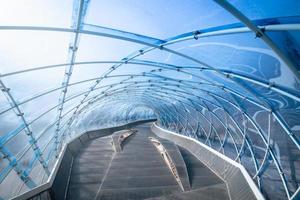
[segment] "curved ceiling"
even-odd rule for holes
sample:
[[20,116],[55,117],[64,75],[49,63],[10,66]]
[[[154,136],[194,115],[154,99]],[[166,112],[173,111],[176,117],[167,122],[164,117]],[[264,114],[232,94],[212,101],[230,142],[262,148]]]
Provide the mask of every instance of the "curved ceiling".
[[[300,2],[295,0],[277,1],[271,4],[263,1],[205,0],[188,2],[179,0],[173,1],[103,1],[75,0],[72,5],[69,1],[56,1],[35,2],[8,1],[2,6],[0,14],[0,50],[1,54],[0,81],[0,169],[0,198],[7,198],[45,182],[64,143],[70,139],[89,130],[118,125],[137,120],[157,118],[159,125],[165,128],[197,139],[244,165],[266,197],[272,199],[294,199],[299,195],[300,155],[300,111],[300,77],[299,73],[300,31]],[[4,190],[12,181],[16,181],[16,187],[11,191]]]

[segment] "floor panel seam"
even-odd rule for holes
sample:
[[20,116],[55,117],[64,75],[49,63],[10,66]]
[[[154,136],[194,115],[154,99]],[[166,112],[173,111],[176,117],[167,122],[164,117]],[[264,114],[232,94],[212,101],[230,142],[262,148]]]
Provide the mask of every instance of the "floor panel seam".
[[107,176],[113,160],[116,154],[116,152],[114,152],[111,159],[106,171],[105,172],[104,176],[97,192],[95,198],[95,200],[98,199],[98,195],[99,195],[103,184]]

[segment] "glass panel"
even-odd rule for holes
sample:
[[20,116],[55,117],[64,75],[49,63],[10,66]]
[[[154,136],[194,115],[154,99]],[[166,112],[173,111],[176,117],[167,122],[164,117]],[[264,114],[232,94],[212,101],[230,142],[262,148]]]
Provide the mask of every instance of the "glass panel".
[[33,133],[33,135],[36,139],[40,137],[43,132],[48,125],[54,122],[57,118],[58,113],[57,109],[56,109],[51,110],[51,111],[44,115],[36,121],[31,124],[30,123],[30,127]]
[[270,106],[277,109],[287,109],[297,107],[299,106],[299,101],[295,100],[295,96],[298,96],[293,94],[294,98],[293,99],[286,95],[281,93],[288,93],[292,94],[294,93],[289,91],[292,91],[285,88],[277,87],[281,91],[271,90],[267,87],[263,87],[261,86],[256,84],[252,84],[248,82],[239,80],[240,79],[236,79],[237,81],[241,83],[245,86],[249,88],[251,88],[252,93],[257,95],[262,100],[268,103],[266,103],[261,104],[268,109]]
[[15,134],[14,130],[19,129],[21,129],[23,124],[22,120],[21,120],[19,116],[18,118],[16,114],[12,109],[4,114],[0,115],[0,125],[1,123],[0,130],[0,136],[8,136],[13,135]]
[[[132,0],[124,2],[124,1],[113,0],[105,2],[91,1],[90,10],[87,16],[86,23],[95,24],[112,28],[120,29],[163,39],[169,37],[195,30],[236,22],[237,20],[213,2],[208,0],[204,0],[190,1],[188,2],[180,0],[172,1],[167,1],[159,0],[154,3],[150,0],[139,2]],[[174,19],[176,19],[176,23],[174,23]]]
[[300,110],[298,109],[290,108],[292,109],[281,109],[280,108],[279,113],[283,118],[290,128],[291,131],[299,138],[300,138],[300,127],[298,119],[300,118]]
[[[18,176],[18,174],[13,170],[12,169],[6,178],[5,178],[1,184],[0,190],[0,194],[1,198],[8,199],[17,194],[24,183]],[[8,189],[9,188],[11,189]]]
[[[24,73],[8,77],[3,78],[3,81],[6,86],[6,87],[11,88],[10,91],[13,97],[17,102],[18,103],[31,98],[39,94],[41,94],[51,90],[57,88],[61,87],[61,83],[63,79],[64,71],[63,67],[59,69],[51,69],[35,71],[27,73]],[[42,98],[35,100],[36,102],[41,100],[46,97],[42,97]]]
[[3,95],[5,94],[1,92],[0,95],[0,111],[2,111],[6,109],[11,107],[8,103],[8,101],[5,95]]
[[[0,70],[2,74],[32,68],[56,64],[61,64],[66,62],[69,44],[70,33],[66,33],[39,31],[3,31],[3,29],[0,33],[0,41],[1,45],[0,50],[1,53]],[[38,74],[34,74],[35,78],[39,78],[43,74],[43,70]]]
[[[38,138],[37,136],[37,144],[41,149],[43,152],[44,150],[45,149],[49,142],[53,137],[54,136],[56,127],[55,124],[53,125],[54,122],[50,122],[52,123],[46,127],[45,128],[42,133]],[[44,152],[43,155],[45,155]]]
[[[144,72],[151,72],[151,70],[157,70],[161,67],[150,66],[130,64],[125,64],[123,65],[112,72],[110,75],[114,75],[131,74],[135,74],[140,75]],[[134,60],[131,62],[135,62]]]
[[[155,62],[171,64],[179,66],[187,66],[200,67],[201,65],[196,63],[193,61],[187,59],[183,59],[181,56],[170,53],[164,50],[156,49],[154,49],[138,57],[138,59],[143,60],[145,60]],[[170,45],[166,47],[169,48],[173,46],[174,45]],[[178,50],[177,48],[176,50]]]
[[251,0],[244,0],[240,1],[234,0],[229,0],[229,2],[245,15],[252,20],[259,19],[269,18],[282,17],[296,16],[299,15],[300,11],[300,2],[296,0],[291,0],[279,1],[275,3],[271,3],[267,1]]
[[292,141],[290,137],[288,135],[283,129],[277,121],[273,118],[271,124],[271,145],[274,151],[276,157],[279,163],[283,170],[283,172],[287,180],[287,185],[289,189],[290,192],[292,193],[296,191],[300,182],[300,180],[296,172],[300,170],[300,162],[298,158],[300,157],[300,154],[297,147]]
[[229,158],[234,159],[237,157],[237,153],[236,149],[234,145],[235,143],[231,136],[229,135],[224,146],[224,148],[225,156],[226,154]]
[[0,23],[2,25],[9,25],[36,26],[69,27],[70,23],[70,19],[72,15],[72,1],[68,1],[62,2],[59,0],[44,1],[26,0],[11,0],[1,4]]
[[42,166],[39,162],[36,162],[35,165],[29,175],[29,178],[30,176],[32,180],[37,184],[41,184],[42,182],[43,177],[45,173],[45,172]]
[[1,152],[0,155],[0,176],[2,179],[4,171],[6,171],[5,168],[9,168],[10,166],[9,167],[9,162],[4,156]]
[[29,136],[26,135],[25,131],[22,131],[17,134],[17,135],[7,142],[5,146],[12,154],[16,156],[19,153],[24,152],[24,149],[30,139]]
[[275,32],[269,31],[265,34],[267,34],[286,56],[294,64],[298,71],[300,70],[300,64],[299,53],[298,53],[300,50],[300,31],[279,31]]
[[[52,108],[58,104],[58,99],[60,92],[60,90],[56,90],[58,91],[53,92],[33,100],[21,105],[20,108],[25,114],[26,115],[24,115],[28,122],[29,123],[36,119],[41,115],[48,111],[49,111],[49,109],[57,110],[57,108]],[[53,118],[55,117],[54,112],[50,111],[52,115],[48,115],[49,119]]]
[[57,160],[54,153],[53,154],[54,146],[54,140],[50,140],[52,141],[45,147],[47,148],[45,148],[43,153],[44,157],[48,163],[48,167],[49,171],[53,170],[54,165],[56,160]]
[[[214,37],[200,38],[196,41],[192,40],[178,43],[168,46],[173,50],[177,51],[196,59],[215,68],[220,69],[224,72],[232,72],[243,75],[244,74],[258,80],[264,80],[273,82],[283,86],[298,90],[298,84],[293,77],[295,77],[282,60],[279,59],[277,55],[260,40],[254,38],[253,33],[240,33],[238,34],[233,34]],[[182,58],[180,64],[187,58]],[[173,55],[169,55],[171,60]]]
[[285,194],[285,190],[283,186],[282,182],[276,167],[274,163],[274,161],[269,161],[270,163],[268,168],[263,174],[261,178],[262,180],[262,192],[265,196],[266,198],[271,199],[278,200],[287,198]]
[[85,96],[83,96],[85,92],[89,91],[89,90],[92,86],[92,85],[96,84],[95,83],[94,79],[93,81],[90,81],[82,83],[69,86],[67,91],[68,91],[66,95],[66,102],[69,99],[73,98],[73,97],[77,99],[76,95],[77,96],[81,94],[83,94],[77,98],[81,99]]
[[[127,57],[130,53],[138,50],[144,46],[139,44],[134,43],[111,38],[107,37],[103,37],[87,35],[82,35],[80,39],[80,45],[78,49],[77,56],[77,62],[84,61],[119,61],[125,57]],[[111,66],[114,64],[107,64],[107,66]]]
[[19,159],[20,168],[24,170],[31,170],[35,161],[38,162],[39,162],[39,161],[35,159],[35,151],[34,153],[33,149],[29,149],[26,153],[26,154]]

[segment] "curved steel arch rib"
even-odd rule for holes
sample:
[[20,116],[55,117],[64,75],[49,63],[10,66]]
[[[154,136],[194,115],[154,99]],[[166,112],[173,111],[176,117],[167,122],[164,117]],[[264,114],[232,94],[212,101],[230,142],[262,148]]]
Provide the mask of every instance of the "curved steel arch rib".
[[[177,80],[172,80],[175,81]],[[195,87],[194,85],[193,87]],[[78,96],[79,96],[79,95],[78,94]]]
[[[164,47],[160,46],[160,49],[165,50],[167,50],[169,52],[182,57],[193,61],[197,63],[205,66],[209,68],[209,69],[213,69],[220,74],[226,77],[228,77],[228,76],[220,71],[220,70],[210,66],[198,60],[192,58],[183,54],[176,52],[172,50],[167,49]],[[113,70],[109,70],[106,74],[105,72],[105,76],[111,72],[112,71],[116,69],[116,67],[118,67],[122,64],[117,65],[119,66],[114,66],[111,68]],[[91,87],[91,92],[97,84],[103,79],[101,78],[99,78],[96,82],[96,84],[95,85]],[[126,57],[125,62],[126,64],[128,60],[131,60],[127,58]],[[281,123],[282,125],[286,125],[286,123],[282,122]],[[83,100],[89,95],[89,91],[86,96]],[[278,117],[276,118],[282,120],[282,118]],[[295,140],[294,138],[293,141],[297,142],[296,138]],[[140,54],[144,54],[144,52],[140,52]],[[286,128],[285,126],[285,130],[288,130],[287,126]],[[291,133],[291,137],[295,138],[294,137]],[[125,39],[123,38],[116,38],[119,39]],[[111,34],[110,36],[114,38]],[[109,36],[107,35],[102,35],[105,36]]]

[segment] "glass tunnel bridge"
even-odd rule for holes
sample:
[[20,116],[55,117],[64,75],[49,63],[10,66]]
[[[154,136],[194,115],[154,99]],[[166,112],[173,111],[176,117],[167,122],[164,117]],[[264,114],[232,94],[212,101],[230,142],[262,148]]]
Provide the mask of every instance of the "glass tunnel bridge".
[[[198,195],[209,198],[235,198],[238,192],[230,189],[233,180],[228,180],[225,172],[221,176],[216,168],[220,165],[215,157],[225,159],[222,167],[234,166],[247,171],[246,178],[251,177],[248,190],[260,194],[255,198],[278,199],[299,199],[300,148],[299,133],[299,97],[299,53],[300,7],[299,2],[291,0],[285,1],[278,0],[273,3],[254,1],[226,1],[222,0],[185,2],[144,1],[145,5],[133,1],[125,2],[106,2],[83,0],[74,0],[73,5],[63,2],[68,9],[63,9],[59,2],[32,3],[32,8],[13,2],[3,6],[11,9],[30,11],[32,16],[20,13],[13,17],[4,12],[5,17],[0,21],[1,49],[3,53],[1,64],[0,85],[1,90],[0,107],[0,199],[19,198],[29,198],[28,194],[35,194],[37,198],[60,198],[56,183],[65,165],[71,170],[63,197],[72,199],[72,174],[85,158],[93,145],[99,143],[98,159],[110,155],[111,160],[103,163],[107,173],[95,187],[97,192],[92,198],[103,198],[101,189],[114,175],[109,173],[113,169],[105,163],[113,164],[115,157],[138,157],[132,151],[140,151],[153,156],[157,152],[148,137],[157,137],[168,147],[177,149],[173,158],[176,167],[179,156],[187,168],[184,176],[190,183],[188,193],[177,194],[180,189],[165,189],[136,191],[129,194],[149,194],[135,198],[162,196],[166,198],[192,198]],[[211,189],[195,188],[192,182],[194,171],[189,163],[193,160],[208,169],[210,180],[222,180],[228,189],[213,186],[215,191],[226,191],[222,197],[204,193]],[[114,126],[138,131],[124,145],[124,154],[116,154],[109,138],[114,138]],[[68,151],[77,140],[98,130],[93,140],[73,148],[72,159],[73,166],[68,166]],[[199,145],[199,149],[208,147],[210,157],[204,158],[184,146],[191,143]],[[156,119],[155,125],[150,124],[133,126],[131,122],[138,123]],[[192,138],[181,144],[176,134]],[[45,187],[49,186],[46,193],[35,193],[36,188]],[[177,183],[169,171],[167,179]],[[108,154],[101,153],[101,143]],[[149,147],[145,152],[139,143]],[[104,129],[113,135],[102,134]],[[167,164],[162,162],[162,167],[167,169]],[[81,185],[77,192],[85,188]],[[123,166],[127,163],[116,163]]]

